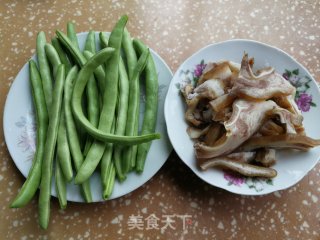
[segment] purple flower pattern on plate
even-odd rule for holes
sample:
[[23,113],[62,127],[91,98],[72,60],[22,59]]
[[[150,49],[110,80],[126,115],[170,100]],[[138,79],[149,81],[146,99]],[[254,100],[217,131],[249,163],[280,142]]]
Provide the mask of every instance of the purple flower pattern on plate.
[[307,93],[310,88],[310,82],[312,81],[308,76],[302,77],[299,76],[299,69],[295,69],[291,71],[290,70],[286,70],[284,71],[286,72],[281,75],[287,80],[295,87],[297,91],[296,92],[295,100],[299,109],[303,112],[307,112],[309,111],[311,107],[315,107],[317,105],[313,102],[312,95]]
[[266,185],[266,184],[271,185],[273,185],[273,183],[272,179],[258,178],[245,177],[241,175],[234,172],[228,171],[224,171],[224,173],[223,175],[225,180],[227,180],[227,183],[229,186],[232,185],[239,187],[241,187],[243,184],[247,186],[248,188],[253,189],[257,192],[263,191]]

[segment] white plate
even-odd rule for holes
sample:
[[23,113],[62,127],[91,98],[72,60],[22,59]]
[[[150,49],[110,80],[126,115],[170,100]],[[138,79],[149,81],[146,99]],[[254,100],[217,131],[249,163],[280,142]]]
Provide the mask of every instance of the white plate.
[[197,64],[222,60],[229,60],[240,63],[244,52],[248,53],[250,57],[254,57],[255,63],[254,67],[258,69],[267,66],[273,66],[280,73],[284,73],[286,69],[290,70],[299,69],[299,75],[293,75],[290,79],[294,83],[304,83],[310,80],[308,84],[310,86],[305,93],[312,96],[312,102],[318,106],[311,106],[309,111],[303,112],[304,119],[303,123],[305,127],[307,135],[313,138],[320,139],[320,125],[317,120],[320,115],[320,97],[318,85],[305,68],[282,50],[258,42],[247,40],[232,40],[210,45],[200,50],[187,59],[177,70],[170,85],[167,95],[165,105],[165,115],[168,133],[171,142],[175,150],[179,156],[192,170],[198,176],[209,184],[222,188],[234,193],[248,195],[260,195],[287,188],[299,182],[317,163],[320,155],[320,147],[315,148],[307,152],[277,151],[277,162],[274,168],[278,171],[278,176],[272,180],[240,177],[218,169],[210,169],[206,171],[199,170],[197,166],[193,147],[193,143],[186,133],[187,124],[184,118],[186,106],[178,88],[179,84],[183,78],[193,78],[193,73]]
[[[26,177],[30,169],[35,148],[35,124],[31,94],[30,90],[28,64],[25,64],[18,74],[9,91],[6,102],[4,112],[4,130],[5,140],[10,153],[16,165],[22,174]],[[133,172],[127,175],[127,180],[122,183],[116,182],[110,200],[124,195],[138,188],[150,179],[161,167],[167,159],[172,149],[167,134],[164,116],[164,101],[167,90],[172,77],[172,73],[166,63],[158,54],[151,50],[152,55],[154,59],[158,74],[159,82],[159,104],[156,131],[161,134],[161,139],[153,141],[148,155],[143,173],[140,175]],[[99,173],[95,172],[91,178],[91,183],[92,197],[94,202],[103,200],[101,196],[102,190]],[[83,202],[80,192],[80,187],[73,184],[68,184],[67,189],[67,200],[77,202]],[[79,33],[78,38],[81,50],[84,45],[87,33]],[[52,195],[56,196],[55,186],[52,186]],[[142,113],[144,108],[144,104],[142,104],[140,113]],[[96,33],[97,46],[99,37]],[[144,99],[142,95],[140,99]]]

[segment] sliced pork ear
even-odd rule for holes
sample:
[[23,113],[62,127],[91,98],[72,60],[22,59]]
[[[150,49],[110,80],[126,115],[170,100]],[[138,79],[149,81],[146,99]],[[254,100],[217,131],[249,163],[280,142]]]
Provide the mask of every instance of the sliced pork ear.
[[209,63],[204,70],[202,75],[198,81],[198,85],[200,85],[209,79],[226,79],[232,76],[232,72],[229,66],[229,63],[227,62],[223,62],[219,63]]
[[282,126],[281,126],[276,123],[271,119],[270,119],[260,128],[259,133],[264,136],[277,135],[284,134],[285,132],[285,131]]
[[253,137],[251,138],[247,141],[240,147],[239,147],[238,151],[250,151],[261,148],[287,149],[293,149],[305,151],[309,150],[309,149],[320,145],[320,138],[319,140],[308,137],[303,135],[295,134],[284,134],[280,135],[272,136],[267,136]]
[[199,138],[204,135],[208,132],[211,126],[210,125],[202,129],[191,127],[190,126],[187,128],[187,132],[189,136],[191,139],[195,139]]
[[222,136],[224,132],[224,128],[223,125],[217,123],[213,123],[208,130],[204,138],[204,143],[209,146],[213,146],[218,139]]
[[195,95],[196,97],[201,98],[205,98],[211,100],[212,100],[220,96],[224,95],[224,94],[226,90],[226,86],[224,82],[222,80],[218,79],[210,79],[200,85],[199,85],[194,89]]
[[301,127],[302,125],[303,118],[302,115],[300,115],[294,114],[284,108],[276,107],[277,108],[273,108],[270,112],[269,110],[268,115],[273,116],[278,116],[281,123],[285,126],[286,130],[286,133],[290,133],[295,134],[296,132],[295,127]]
[[274,149],[270,149],[262,148],[264,149],[259,149],[256,156],[255,161],[258,162],[264,166],[267,167],[273,166],[276,162],[276,150]]
[[222,123],[226,121],[231,117],[232,113],[232,108],[230,107],[226,107],[228,108],[225,108],[218,112],[213,112],[212,115],[212,119],[213,121]]
[[256,152],[237,152],[233,153],[226,155],[227,158],[238,161],[239,162],[248,163],[255,159],[256,155]]
[[216,79],[210,79],[197,87],[194,89],[189,86],[191,85],[186,85],[185,89],[186,90],[182,91],[185,97],[187,105],[187,110],[185,114],[185,117],[187,121],[191,123],[195,126],[198,126],[203,122],[201,121],[195,117],[195,111],[200,101],[207,100],[209,101],[214,99],[224,94],[226,90],[226,86],[222,80]]
[[232,160],[228,158],[220,157],[217,158],[211,159],[200,164],[200,168],[203,170],[206,170],[211,167],[218,167],[234,171],[248,177],[258,177],[273,178],[277,176],[277,173],[275,169],[257,166],[251,164],[235,161],[237,160]]
[[[303,120],[303,118],[302,114],[297,105],[294,99],[294,95],[288,95],[290,96],[285,96],[277,97],[273,99],[279,106],[286,109],[291,112],[291,113],[296,115]],[[295,132],[298,134],[305,135],[305,131],[303,126],[302,123],[299,125],[295,125]]]
[[258,100],[265,100],[270,99],[274,97],[281,96],[286,96],[291,95],[295,93],[295,88],[285,79],[272,68],[267,68],[259,71],[257,76],[253,73],[247,53],[245,54],[242,60],[240,72],[238,78],[234,80],[234,84],[231,92],[237,96],[244,99],[257,101]]
[[209,107],[215,112],[219,112],[228,107],[231,106],[236,97],[236,96],[230,93],[227,93],[209,102]]
[[274,101],[281,107],[286,109],[292,113],[297,115],[301,115],[302,117],[302,114],[294,100],[294,96],[293,95],[290,95],[286,96],[281,96],[273,98]]
[[195,144],[196,155],[199,160],[216,157],[222,155],[228,154],[238,147],[255,133],[257,132],[259,128],[263,125],[266,119],[266,113],[276,107],[276,105],[273,101],[253,102],[248,101],[244,100],[236,100],[233,104],[233,111],[231,116],[229,120],[224,123],[226,134],[217,141],[214,146],[208,146],[201,142]]

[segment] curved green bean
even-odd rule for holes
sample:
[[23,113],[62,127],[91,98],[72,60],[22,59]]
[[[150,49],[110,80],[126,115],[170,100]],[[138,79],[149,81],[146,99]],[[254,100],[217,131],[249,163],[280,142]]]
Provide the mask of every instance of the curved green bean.
[[[145,67],[146,65],[149,54],[149,50],[147,48],[140,57],[136,65],[133,75],[132,79],[131,79],[129,84],[130,88],[129,95],[129,103],[127,117],[126,131],[125,132],[127,136],[131,136],[135,135],[136,125],[139,118],[137,116],[139,113],[139,103],[140,99],[139,84],[139,78],[141,73]],[[123,169],[124,173],[128,172],[130,169],[132,165],[132,158],[136,157],[133,154],[133,146],[126,148],[123,153]]]
[[37,132],[36,151],[33,159],[32,166],[28,174],[28,176],[20,191],[11,204],[10,207],[15,208],[19,208],[24,206],[31,200],[39,186],[41,177],[41,169],[45,143],[47,133],[48,121],[48,116],[44,94],[40,74],[34,61],[30,59],[29,64],[29,72],[31,87],[32,95],[35,108],[37,128]]
[[57,138],[61,108],[63,89],[64,84],[65,72],[64,66],[62,63],[58,68],[53,92],[52,105],[50,109],[50,119],[47,134],[43,159],[41,181],[40,187],[39,206],[39,221],[40,225],[44,230],[48,227],[50,212],[51,185],[54,152]]
[[[78,138],[76,126],[73,117],[71,108],[71,104],[72,90],[74,86],[74,82],[76,79],[78,72],[77,66],[74,66],[69,72],[66,78],[64,89],[64,107],[66,123],[66,127],[68,140],[73,161],[76,171],[80,171],[79,170],[83,161],[83,156],[81,150],[79,138]],[[82,194],[86,202],[92,202],[92,199],[89,180],[88,180],[81,184]]]
[[36,46],[37,52],[37,57],[39,65],[40,77],[41,75],[43,89],[45,98],[46,105],[49,112],[52,100],[52,95],[53,83],[52,79],[49,65],[48,61],[46,57],[45,50],[46,38],[45,33],[41,31],[41,32],[38,33],[37,38],[37,42]]
[[[69,182],[72,180],[73,174],[71,159],[68,141],[67,140],[67,136],[65,124],[65,117],[64,110],[62,107],[61,112],[59,126],[57,140],[57,157],[59,162],[60,160],[60,166],[67,181]],[[56,77],[58,67],[61,63],[59,56],[57,52],[54,47],[50,44],[45,44],[45,49],[49,62],[50,62],[53,69],[53,76]],[[50,118],[53,116],[49,116]]]
[[[109,42],[110,47],[114,48],[114,52],[111,57],[106,66],[108,70],[105,74],[106,88],[104,92],[103,102],[102,109],[100,117],[98,129],[102,130],[110,134],[112,124],[114,117],[116,107],[118,92],[118,88],[119,62],[123,30],[127,22],[128,18],[126,15],[123,15],[116,24],[112,31],[110,35]],[[77,174],[75,178],[75,183],[80,183],[88,178],[92,173],[95,169],[102,157],[105,150],[106,143],[98,141],[94,141],[79,172]],[[80,71],[79,77],[80,77],[81,73]],[[78,77],[77,83],[79,81]],[[108,48],[104,48],[103,50]]]
[[95,68],[100,65],[114,53],[114,49],[110,48],[105,48],[93,56],[86,64],[81,70],[78,76],[74,87],[71,104],[75,119],[86,129],[86,131],[96,139],[101,141],[113,143],[123,145],[133,145],[150,141],[156,139],[160,139],[160,134],[156,133],[143,135],[139,136],[124,136],[112,134],[107,133],[94,127],[86,118],[83,113],[81,105],[81,100],[85,87],[90,76]]
[[[117,108],[116,129],[115,134],[118,135],[124,135],[125,133],[127,118],[128,103],[129,91],[129,81],[125,66],[123,61],[121,57],[120,59],[119,66],[119,98]],[[116,145],[115,147],[114,145],[114,154],[113,156],[114,160],[114,164],[118,179],[121,181],[124,181],[126,177],[125,173],[123,172],[122,165],[122,154],[123,146]]]
[[[147,62],[145,69],[145,83],[146,101],[143,122],[140,134],[146,134],[155,132],[156,124],[157,120],[158,102],[158,77],[157,72],[153,58],[150,53]],[[139,144],[137,153],[136,164],[136,168],[135,166],[137,172],[142,172],[144,168],[146,157],[151,145],[151,141],[147,143]],[[141,54],[148,48],[139,40],[134,39],[133,42],[134,46],[139,54]]]

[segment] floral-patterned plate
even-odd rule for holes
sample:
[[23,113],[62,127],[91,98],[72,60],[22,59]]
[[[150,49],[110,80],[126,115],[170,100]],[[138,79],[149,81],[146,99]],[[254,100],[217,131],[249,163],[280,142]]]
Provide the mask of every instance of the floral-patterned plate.
[[186,130],[188,126],[184,118],[186,107],[184,100],[180,93],[180,83],[183,81],[189,81],[195,85],[204,68],[207,63],[222,60],[228,60],[240,63],[244,52],[248,53],[250,57],[254,57],[256,69],[268,66],[272,66],[297,88],[296,102],[303,114],[304,119],[303,123],[308,136],[318,139],[320,138],[320,125],[316,120],[320,115],[320,96],[318,86],[316,82],[304,67],[286,53],[281,50],[259,42],[248,40],[231,40],[210,45],[200,50],[187,59],[178,69],[171,82],[167,95],[165,103],[165,116],[167,125],[167,129],[170,140],[175,150],[179,156],[192,170],[197,175],[209,184],[222,188],[234,193],[246,195],[260,195],[287,188],[295,184],[305,176],[317,163],[320,155],[320,147],[311,150],[307,152],[287,151],[277,151],[277,164],[273,167],[277,170],[278,174],[274,179],[250,178],[244,177],[231,172],[218,169],[210,169],[206,171],[201,171],[197,166],[193,146],[193,142],[187,134]]
[[[3,122],[5,139],[10,153],[16,165],[22,174],[26,177],[31,166],[34,153],[36,136],[35,132],[36,128],[35,123],[33,106],[29,81],[29,77],[28,64],[25,64],[17,76],[10,89],[5,105]],[[153,141],[146,161],[145,168],[142,174],[138,174],[131,172],[123,183],[116,181],[114,189],[110,199],[116,198],[124,195],[134,190],[142,185],[150,179],[161,167],[164,164],[172,150],[166,131],[164,115],[164,105],[165,95],[168,89],[169,84],[172,77],[172,72],[165,62],[158,54],[151,50],[158,73],[159,85],[159,99],[158,116],[156,129],[161,135],[161,139]],[[103,201],[102,196],[100,174],[96,171],[91,178],[91,188],[93,201]],[[67,185],[67,201],[83,202],[80,192],[80,187],[72,183]],[[78,38],[80,47],[83,49],[87,33],[79,33]],[[144,108],[145,94],[141,93],[141,105],[140,112],[142,115]],[[56,196],[55,186],[52,186],[52,195]],[[97,46],[99,37],[96,33]]]

